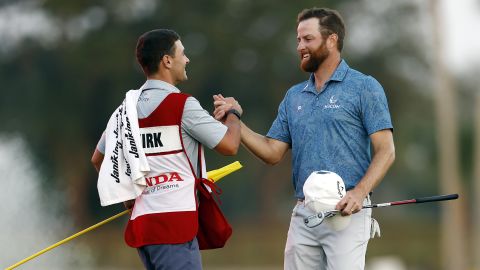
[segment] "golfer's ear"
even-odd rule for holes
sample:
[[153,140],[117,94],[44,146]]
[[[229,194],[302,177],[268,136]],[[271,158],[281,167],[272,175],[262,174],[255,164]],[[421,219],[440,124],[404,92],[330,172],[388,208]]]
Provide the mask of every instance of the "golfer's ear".
[[332,34],[328,36],[327,41],[327,46],[329,50],[331,50],[337,47],[338,39],[338,35],[336,34]]

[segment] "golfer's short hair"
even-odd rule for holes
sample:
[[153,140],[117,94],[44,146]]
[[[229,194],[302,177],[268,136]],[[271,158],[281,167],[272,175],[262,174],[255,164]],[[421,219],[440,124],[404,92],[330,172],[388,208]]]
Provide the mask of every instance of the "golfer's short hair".
[[158,71],[159,64],[161,60],[165,55],[169,55],[173,56],[175,52],[175,42],[181,38],[175,31],[167,29],[157,29],[145,33],[138,38],[136,49],[136,57],[138,62],[146,75],[152,75]]
[[345,34],[345,25],[343,20],[341,16],[338,11],[332,9],[324,8],[320,8],[314,7],[309,9],[305,9],[298,14],[297,20],[297,24],[305,20],[312,18],[318,18],[319,22],[319,28],[323,38],[326,39],[329,35],[334,34],[338,35],[337,49],[341,52],[343,48],[343,42]]

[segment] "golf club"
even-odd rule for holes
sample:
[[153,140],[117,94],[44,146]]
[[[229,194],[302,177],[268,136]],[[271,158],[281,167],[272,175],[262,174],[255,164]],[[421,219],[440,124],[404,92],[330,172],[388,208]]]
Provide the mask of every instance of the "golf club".
[[[449,194],[447,195],[438,195],[429,197],[425,197],[414,199],[406,200],[375,204],[367,205],[363,206],[362,209],[383,207],[399,205],[419,203],[433,202],[458,199],[459,195],[457,194]],[[309,216],[304,218],[304,222],[307,227],[312,228],[317,226],[321,224],[324,220],[326,218],[332,217],[340,213],[340,210],[331,210],[329,211],[324,211],[314,215]]]

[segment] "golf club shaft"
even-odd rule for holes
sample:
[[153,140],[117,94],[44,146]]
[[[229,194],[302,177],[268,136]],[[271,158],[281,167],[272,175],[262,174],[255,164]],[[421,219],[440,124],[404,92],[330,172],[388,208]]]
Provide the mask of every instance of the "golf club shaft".
[[363,208],[373,208],[391,206],[407,204],[418,203],[434,202],[438,201],[453,200],[457,199],[460,196],[457,194],[450,194],[446,195],[440,195],[428,197],[424,197],[415,199],[406,200],[389,202],[387,203],[383,203],[368,205],[363,206]]
[[[452,200],[458,199],[459,195],[457,194],[449,194],[447,195],[440,195],[428,197],[424,197],[415,199],[406,200],[383,203],[368,205],[363,206],[361,209],[382,207],[398,205],[418,203],[435,202],[439,201]],[[304,219],[305,226],[312,228],[317,226],[321,224],[325,218],[328,218],[336,215],[340,213],[340,210],[331,210],[329,211],[325,211],[309,216]]]

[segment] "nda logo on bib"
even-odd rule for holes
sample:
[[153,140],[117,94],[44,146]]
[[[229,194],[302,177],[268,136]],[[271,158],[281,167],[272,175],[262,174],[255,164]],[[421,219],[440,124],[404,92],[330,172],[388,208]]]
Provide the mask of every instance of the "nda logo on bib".
[[184,181],[178,172],[168,172],[170,173],[166,173],[156,176],[152,177],[148,177],[144,178],[146,179],[147,186],[152,186],[162,184],[168,182],[180,181]]
[[168,191],[178,189],[180,188],[179,182],[183,182],[184,180],[178,172],[166,172],[168,173],[161,174],[157,176],[151,177],[145,177],[147,188],[143,192],[143,194],[149,194]]

